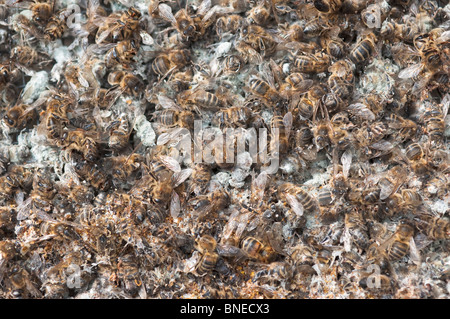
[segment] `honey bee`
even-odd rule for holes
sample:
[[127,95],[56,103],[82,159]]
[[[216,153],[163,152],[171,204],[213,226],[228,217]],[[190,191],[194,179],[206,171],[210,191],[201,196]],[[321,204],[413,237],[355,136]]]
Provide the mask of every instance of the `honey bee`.
[[104,42],[104,41],[109,42],[119,42],[119,41],[131,39],[135,34],[139,34],[139,24],[141,17],[141,12],[134,7],[130,7],[127,11],[121,12],[115,12],[104,18],[104,22],[99,28],[96,34],[95,41],[98,45]]
[[198,8],[195,16],[190,16],[187,9],[180,9],[174,16],[171,7],[164,3],[159,4],[158,8],[160,16],[167,21],[171,23],[174,28],[178,31],[183,40],[187,40],[191,40],[190,39],[194,41],[204,34],[206,28],[211,21],[209,21],[211,16],[214,12],[209,13],[211,2],[207,1],[203,1]]
[[418,208],[422,203],[422,198],[419,193],[415,190],[409,189],[403,189],[400,194],[398,193],[392,195],[388,198],[387,203],[388,207],[391,206],[394,210],[398,209],[408,211]]
[[269,20],[271,15],[271,11],[270,8],[267,8],[267,1],[265,0],[261,0],[261,1],[246,13],[247,17],[246,19],[249,24],[266,25]]
[[11,290],[16,291],[22,296],[22,294],[31,296],[31,298],[41,298],[42,296],[41,292],[37,289],[35,285],[31,279],[31,276],[28,271],[23,268],[19,263],[14,263],[10,268],[8,273],[8,277],[9,281],[8,282],[11,286]]
[[378,185],[380,188],[380,200],[384,200],[397,191],[400,186],[406,181],[408,172],[406,168],[402,166],[397,165],[386,172],[382,178],[378,181]]
[[314,54],[307,54],[296,56],[294,62],[295,67],[301,72],[310,73],[317,73],[324,72],[328,69],[330,62],[330,56],[323,52],[318,52]]
[[152,69],[154,73],[161,76],[165,76],[169,73],[176,69],[180,69],[189,63],[191,59],[189,50],[183,49],[174,49],[176,50],[171,50],[167,52],[162,53],[155,58],[152,63]]
[[99,154],[98,147],[98,138],[96,134],[82,129],[76,129],[72,130],[65,130],[61,135],[60,144],[66,153],[71,156],[74,151],[80,152],[87,160],[92,162],[96,160]]
[[217,242],[212,236],[208,235],[204,235],[196,240],[194,247],[199,251],[201,255],[202,255],[195,268],[195,272],[199,275],[206,275],[214,270],[219,259],[219,255],[216,251]]
[[230,55],[226,57],[224,61],[224,72],[227,73],[233,73],[235,74],[239,72],[242,68],[244,63],[241,57],[237,55]]
[[112,72],[108,75],[108,83],[112,86],[110,90],[107,94],[113,94],[112,92],[119,94],[126,93],[130,95],[138,96],[143,88],[143,83],[140,78],[133,74],[129,72],[121,70],[116,71]]
[[208,299],[236,299],[237,295],[238,295],[236,291],[235,290],[227,286],[221,285],[219,287],[215,288],[208,287],[202,297]]
[[[401,222],[394,234],[380,245],[381,246],[376,247],[376,253],[383,257],[387,258],[390,261],[395,261],[405,257],[409,252],[411,259],[419,260],[418,252],[413,238],[415,231],[414,227],[405,222]],[[379,256],[375,256],[374,258],[379,258]]]
[[315,212],[319,206],[317,201],[314,197],[304,190],[301,187],[291,183],[283,183],[278,187],[277,192],[279,199],[283,202],[284,206],[288,204],[293,211],[295,216],[301,217],[304,212],[309,213]]
[[253,113],[251,109],[247,107],[237,106],[233,106],[231,107],[217,111],[214,116],[212,123],[222,128],[224,127],[237,126],[246,126],[253,117]]
[[130,126],[128,120],[123,114],[119,119],[111,122],[106,129],[109,134],[108,146],[115,151],[119,151],[124,149],[128,146],[128,142],[131,131]]
[[189,205],[194,209],[195,213],[199,220],[203,220],[204,219],[212,214],[216,214],[224,209],[229,205],[230,201],[230,196],[227,192],[220,188],[218,188],[213,191],[209,192],[208,195],[199,195],[194,198],[190,200]]
[[5,86],[9,83],[16,83],[21,76],[22,76],[22,72],[12,63],[8,63],[6,64],[0,64],[0,87],[4,87]]
[[141,288],[142,282],[140,275],[139,265],[134,255],[128,254],[118,258],[117,269],[117,275],[119,279],[124,285],[124,290],[128,293],[133,297],[137,296]]
[[377,274],[371,286],[368,282],[370,276],[364,276],[359,282],[359,286],[370,291],[377,292],[387,292],[392,291],[393,287],[394,289],[394,284],[392,279],[388,276],[383,274]]
[[417,24],[408,20],[403,23],[398,23],[394,21],[385,21],[383,24],[380,32],[384,39],[392,40],[393,41],[398,40],[402,40],[406,42],[412,42],[414,38],[419,32],[419,28]]
[[443,138],[445,129],[445,122],[444,120],[448,112],[450,105],[450,94],[446,94],[439,105],[433,103],[427,107],[425,111],[422,116],[422,119],[425,125],[425,130],[431,140],[437,142],[441,142]]
[[[443,57],[445,60],[445,49],[441,49],[444,43],[448,42],[447,38],[441,36],[442,32],[442,29],[438,28],[432,30],[428,33],[417,35],[413,39],[415,51],[407,53],[407,56],[419,57],[419,62],[410,65],[399,72],[398,76],[402,79],[407,79],[411,78],[417,80],[413,87],[412,91],[413,95],[418,93],[428,84],[435,74],[439,72],[443,65]],[[418,78],[419,74],[422,77]]]
[[266,268],[256,272],[252,280],[254,282],[268,281],[270,282],[277,281],[281,282],[282,281],[286,281],[292,278],[293,274],[293,270],[290,264],[286,262],[271,262]]
[[217,19],[216,24],[216,32],[220,39],[227,33],[233,34],[233,35],[237,33],[242,25],[244,25],[245,20],[242,16],[235,14],[231,14],[233,15],[223,16]]
[[249,44],[243,41],[237,41],[235,47],[235,48],[238,52],[244,63],[249,63],[247,62],[258,64],[262,63],[263,59],[260,53]]
[[114,44],[112,48],[108,50],[105,56],[105,64],[107,68],[111,68],[119,64],[126,66],[133,61],[132,60],[136,55],[139,48],[137,41],[133,40],[124,40],[120,41],[116,44]]
[[259,97],[265,101],[269,105],[273,106],[278,109],[285,103],[284,99],[279,93],[275,87],[275,84],[273,80],[273,76],[266,72],[262,74],[267,79],[265,80],[255,76],[254,77],[250,77],[249,82],[248,90],[253,94]]
[[143,156],[139,154],[134,153],[129,155],[123,155],[115,157],[110,158],[111,166],[111,175],[118,180],[126,182],[141,166],[144,160]]
[[396,136],[398,137],[399,141],[403,141],[414,138],[419,129],[418,125],[414,121],[404,118],[399,115],[395,114],[391,114],[390,116],[385,119],[389,127],[396,130]]
[[278,145],[278,152],[271,154],[277,156],[284,154],[288,152],[290,146],[289,139],[292,127],[293,119],[292,113],[288,111],[282,118],[281,115],[275,114],[274,115],[271,120],[271,139],[270,144],[271,150],[275,150]]
[[243,239],[241,243],[241,249],[247,254],[248,258],[252,259],[257,260],[263,263],[269,263],[273,262],[276,258],[278,254],[271,246],[269,243],[266,243],[261,240],[250,236]]
[[353,63],[358,64],[362,63],[370,58],[375,51],[376,47],[377,39],[374,33],[370,32],[360,38],[353,48],[350,53],[350,59]]
[[447,219],[437,216],[435,216],[428,214],[423,213],[418,216],[414,218],[414,223],[418,230],[432,240],[437,240],[448,239],[450,236],[450,223]]
[[336,12],[341,8],[343,1],[341,0],[314,0],[314,5],[316,9],[322,12],[328,13],[332,13]]
[[434,196],[441,197],[448,193],[450,186],[450,178],[446,176],[448,175],[442,174],[437,174],[439,175],[435,176],[428,181],[427,182],[424,189],[425,195],[426,193],[428,197],[430,197]]
[[323,31],[321,34],[320,41],[322,47],[328,55],[338,59],[342,58],[345,52],[345,44],[338,36],[340,30],[337,26]]
[[182,127],[190,129],[193,129],[194,125],[194,114],[191,112],[186,110],[170,109],[169,109],[153,113],[153,116],[156,122],[164,126],[173,128],[174,127]]
[[52,15],[46,24],[44,31],[44,38],[48,41],[54,41],[62,37],[64,33],[67,29],[66,19],[67,17],[65,16],[69,13],[65,10],[60,10],[60,11],[53,14]]
[[3,117],[3,123],[7,125],[7,127],[16,129],[20,130],[26,127],[28,124],[36,119],[36,109],[35,111],[36,106],[34,105],[20,104],[16,104],[16,105],[7,110],[7,111]]
[[327,29],[331,27],[331,24],[328,18],[322,15],[318,15],[318,16],[311,19],[306,23],[303,29],[303,34],[305,38],[313,38],[321,35],[322,32]]
[[51,62],[51,60],[47,57],[45,53],[36,51],[35,49],[29,46],[25,45],[16,45],[11,51],[10,55],[10,59],[16,63],[29,67],[36,64],[42,66]]
[[310,119],[316,113],[319,108],[322,99],[325,94],[323,87],[319,85],[314,85],[302,96],[298,95],[293,97],[291,101],[288,109],[292,112],[294,117],[298,115],[303,119]]
[[368,229],[363,218],[361,214],[358,210],[354,208],[354,209],[345,215],[345,225],[346,231],[348,231],[351,237],[353,242],[357,245],[357,247],[363,250],[366,250],[370,242],[368,233]]
[[200,88],[197,88],[193,90],[188,90],[183,92],[178,95],[177,99],[181,104],[186,105],[198,105],[199,107],[211,110],[215,110],[221,108],[225,105],[225,101],[221,95],[214,94]]
[[206,164],[201,163],[196,165],[195,166],[192,172],[190,182],[188,189],[189,193],[193,192],[197,196],[205,192],[206,189],[209,184],[211,177],[211,171],[210,167]]
[[243,26],[240,30],[240,39],[247,44],[253,49],[264,57],[270,56],[276,51],[277,45],[275,38],[262,27],[257,25],[251,24],[253,25]]
[[50,19],[53,14],[55,1],[51,0],[52,1],[38,1],[28,2],[14,1],[10,1],[12,6],[19,8],[24,8],[30,10],[32,14],[31,16],[33,21],[37,22],[39,24],[44,25]]
[[78,154],[74,153],[72,157],[75,163],[75,172],[79,175],[85,179],[95,188],[102,191],[105,191],[109,189],[111,185],[110,177],[105,173],[96,165],[84,159]]

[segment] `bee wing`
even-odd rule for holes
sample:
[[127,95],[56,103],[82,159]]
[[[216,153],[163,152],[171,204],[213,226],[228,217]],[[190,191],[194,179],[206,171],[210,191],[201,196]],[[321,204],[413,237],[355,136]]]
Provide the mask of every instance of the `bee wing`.
[[181,170],[180,164],[179,163],[175,158],[168,156],[160,156],[159,158],[162,163],[169,169],[176,173],[179,173]]
[[164,3],[160,3],[158,7],[159,11],[159,14],[165,19],[170,22],[174,25],[177,25],[177,22],[172,12],[172,11],[171,7]]
[[202,2],[197,9],[197,14],[204,16],[210,10],[212,3],[211,5],[211,0],[203,0]]
[[219,255],[223,257],[235,257],[239,258],[239,257],[243,258],[247,256],[246,255],[244,251],[243,251],[239,248],[235,246],[226,244],[217,244],[216,250]]
[[355,116],[359,117],[365,120],[371,121],[375,120],[376,117],[374,113],[362,103],[355,103],[348,106],[348,110]]
[[258,192],[258,196],[257,197],[261,199],[263,198],[264,191],[268,181],[269,177],[267,173],[263,171],[253,180],[252,184],[254,191],[256,191]]
[[34,298],[38,298],[42,297],[42,293],[36,288],[29,278],[26,278],[25,283],[27,289]]
[[416,63],[406,68],[401,70],[398,75],[399,78],[403,79],[407,79],[412,78],[418,76],[421,72],[424,66],[424,64],[420,63]]
[[411,237],[409,244],[410,244],[410,249],[409,253],[411,261],[418,266],[421,265],[421,256],[419,251],[417,247],[415,242],[414,237]]
[[172,186],[176,187],[178,186],[189,178],[192,173],[193,170],[189,168],[188,169],[184,169],[178,172],[175,172],[175,173],[172,178],[173,178],[174,185]]
[[80,73],[78,76],[78,80],[83,87],[88,88],[90,87],[88,86],[90,86],[88,81],[84,76],[84,75]]
[[393,149],[394,147],[394,145],[390,142],[385,140],[381,140],[381,141],[376,142],[370,145],[370,148],[382,151],[389,151]]
[[166,133],[162,133],[158,138],[157,143],[157,145],[163,145],[171,141],[176,141],[176,140],[180,141],[185,135],[181,134],[184,130],[185,132],[187,130],[184,128],[175,128]]
[[152,45],[154,44],[154,40],[152,36],[147,32],[143,30],[141,31],[140,32],[140,36],[144,45]]
[[159,95],[158,97],[158,101],[161,106],[166,109],[172,109],[181,110],[181,108],[171,99],[166,96],[162,95]]
[[341,159],[343,176],[347,179],[348,175],[351,165],[352,161],[352,153],[350,149],[348,149],[342,154]]
[[295,196],[291,194],[286,194],[286,199],[288,203],[296,215],[300,217],[301,216],[302,216],[304,212],[304,208],[302,204],[297,200],[296,196]]
[[21,203],[17,208],[17,216],[16,218],[18,221],[27,219],[30,215],[31,213],[31,209],[32,197],[29,197],[29,198]]
[[111,30],[112,29],[108,28],[107,29],[98,34],[95,39],[96,44],[100,44],[108,37],[111,32]]
[[178,217],[181,211],[181,204],[179,196],[177,193],[178,192],[173,191],[172,193],[170,205],[170,215],[174,218]]
[[292,127],[293,123],[293,116],[291,112],[288,112],[284,115],[283,120],[283,125],[284,125],[287,137],[288,138],[291,132]]
[[442,115],[443,113],[443,115],[444,120],[446,116],[447,116],[450,105],[450,95],[448,92],[442,99],[441,103],[443,106]]
[[264,80],[266,80],[271,87],[274,88],[275,88],[275,84],[274,77],[273,73],[268,63],[264,63],[260,65],[261,70],[261,74]]

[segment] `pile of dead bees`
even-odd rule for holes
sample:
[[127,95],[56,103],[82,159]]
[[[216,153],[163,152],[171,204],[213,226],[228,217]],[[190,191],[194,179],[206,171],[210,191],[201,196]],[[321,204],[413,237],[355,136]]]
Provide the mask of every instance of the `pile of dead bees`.
[[[0,298],[448,298],[450,293],[449,150],[448,127],[450,52],[450,6],[447,1],[353,0],[207,0],[33,1],[7,0],[0,5],[0,86],[1,90],[0,191]],[[267,170],[267,162],[253,159],[249,150],[238,154],[213,150],[211,161],[198,161],[177,152],[184,137],[193,142],[196,122],[201,120],[200,130],[241,131],[238,140],[246,140],[251,131],[267,130],[269,158],[279,160],[276,169]],[[204,138],[192,144],[207,146],[210,140]]]

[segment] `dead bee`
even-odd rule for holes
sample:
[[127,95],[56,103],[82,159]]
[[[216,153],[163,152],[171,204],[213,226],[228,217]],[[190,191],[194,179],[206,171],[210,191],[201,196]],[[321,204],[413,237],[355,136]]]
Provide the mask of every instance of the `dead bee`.
[[365,251],[370,243],[368,232],[368,229],[361,214],[358,210],[354,209],[345,215],[345,227],[347,231],[351,237],[353,242],[357,245],[357,247]]
[[350,53],[350,60],[356,64],[361,63],[369,59],[375,51],[376,49],[377,37],[372,33],[368,33],[362,37],[355,45]]
[[125,182],[129,180],[130,176],[137,172],[144,160],[143,156],[139,154],[134,153],[130,155],[122,155],[115,157],[111,157],[109,160],[111,164],[111,169],[110,169],[112,177],[118,180]]
[[191,175],[190,182],[188,187],[188,191],[189,193],[193,192],[197,196],[204,192],[209,184],[211,177],[211,170],[209,166],[209,165],[202,163],[195,165]]
[[143,88],[143,83],[140,78],[133,74],[129,72],[121,70],[116,71],[112,72],[108,75],[108,83],[112,86],[107,94],[107,95],[111,95],[116,97],[124,93],[131,95],[138,96],[141,92]]
[[226,208],[230,203],[230,196],[227,192],[220,188],[217,189],[208,193],[208,195],[199,195],[195,197],[189,201],[189,205],[194,209],[195,213],[199,220],[202,220],[206,218],[211,215],[214,215]]
[[258,239],[250,236],[243,239],[241,243],[241,249],[246,253],[249,258],[257,260],[263,263],[270,263],[275,260],[277,256],[276,252],[269,243],[265,243]]
[[128,146],[129,138],[132,129],[129,124],[128,120],[125,116],[121,116],[119,119],[111,122],[105,130],[109,132],[108,146],[115,151],[119,151],[124,149]]
[[212,236],[208,235],[204,235],[199,238],[196,242],[194,246],[200,253],[201,257],[197,264],[195,268],[195,272],[199,275],[205,275],[210,272],[214,270],[219,259],[219,255],[216,251],[217,242]]
[[127,40],[131,40],[137,34],[139,34],[139,22],[141,18],[141,12],[134,7],[130,7],[127,11],[121,12],[115,12],[111,14],[107,17],[99,17],[104,21],[98,29],[96,34],[95,41],[98,44],[105,42],[109,43],[114,42],[116,43],[120,41]]
[[132,60],[136,55],[139,48],[137,41],[133,40],[123,40],[114,45],[111,49],[109,49],[105,55],[105,64],[107,68],[111,68],[119,64],[124,66],[128,66],[132,61]]
[[450,237],[450,223],[447,218],[442,218],[438,216],[434,216],[429,214],[422,213],[414,218],[414,223],[418,230],[432,240],[436,240],[447,239]]
[[35,120],[37,116],[36,111],[36,105],[18,104],[8,109],[8,110],[3,117],[3,121],[7,126],[7,127],[16,129],[20,130],[26,127],[26,125]]
[[167,52],[163,52],[154,59],[152,63],[152,69],[154,73],[161,76],[165,76],[171,72],[177,69],[181,69],[191,61],[190,52],[185,49],[175,49]]
[[237,126],[246,126],[250,121],[253,117],[253,113],[251,109],[246,107],[238,106],[234,106],[221,110],[215,113],[213,118],[212,123],[222,128],[224,127]]
[[276,51],[277,43],[274,37],[269,33],[262,27],[257,25],[253,25],[243,26],[240,30],[240,39],[247,44],[254,50],[260,54],[264,57],[270,56]]
[[217,19],[216,26],[216,32],[219,37],[221,39],[225,32],[226,33],[236,34],[244,23],[244,19],[242,16],[235,14],[232,15],[224,16]]
[[138,295],[142,282],[140,276],[139,266],[136,259],[137,258],[130,254],[128,255],[122,256],[118,258],[117,271],[118,278],[122,282],[124,286],[124,290],[132,296],[134,297]]
[[292,210],[294,215],[298,216],[298,217],[302,216],[304,212],[309,213],[316,211],[319,207],[317,200],[305,190],[299,186],[291,183],[282,183],[278,188],[277,193],[279,198],[285,205],[287,204]]
[[74,169],[76,173],[89,182],[93,187],[102,191],[105,191],[109,189],[111,185],[110,177],[98,167],[94,164],[82,158],[82,156],[75,153],[72,156],[75,163]]

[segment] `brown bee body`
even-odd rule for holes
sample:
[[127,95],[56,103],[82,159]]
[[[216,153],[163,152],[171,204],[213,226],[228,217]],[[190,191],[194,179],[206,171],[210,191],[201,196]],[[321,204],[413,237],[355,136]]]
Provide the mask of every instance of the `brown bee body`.
[[173,110],[169,109],[169,110],[160,111],[155,113],[154,116],[157,122],[167,127],[182,127],[192,129],[194,125],[194,114],[189,111],[183,111]]
[[224,110],[217,111],[212,122],[221,127],[228,126],[226,127],[233,126],[240,126],[248,124],[252,117],[253,117],[253,113],[251,109],[246,107],[234,106],[236,107],[231,107]]
[[376,41],[376,37],[373,33],[369,33],[366,37],[360,40],[355,46],[350,53],[350,58],[352,62],[356,64],[361,63],[365,61],[371,57],[375,50]]
[[242,240],[241,244],[241,248],[250,258],[255,259],[261,262],[265,263],[269,263],[273,261],[276,257],[276,253],[270,245],[266,245],[261,241],[253,237],[247,237]]
[[318,52],[320,53],[297,56],[293,64],[298,68],[300,72],[311,73],[318,73],[323,72],[327,70],[330,62],[330,59],[328,55],[322,52]]
[[128,293],[132,295],[133,297],[138,295],[140,287],[142,284],[140,277],[139,270],[139,266],[136,259],[133,255],[124,255],[126,256],[119,257],[117,267],[117,273],[118,277],[122,282],[124,286],[124,290]]

